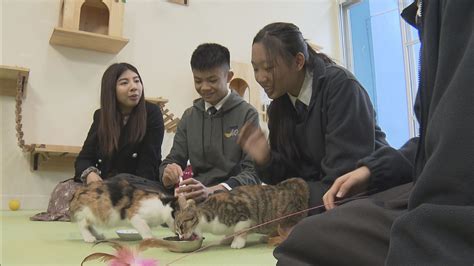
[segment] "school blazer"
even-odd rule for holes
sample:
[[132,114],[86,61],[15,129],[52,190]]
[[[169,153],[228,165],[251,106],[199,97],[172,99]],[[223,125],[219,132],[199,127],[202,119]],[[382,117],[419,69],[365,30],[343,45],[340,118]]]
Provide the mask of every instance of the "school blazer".
[[112,156],[105,156],[99,151],[98,128],[100,117],[100,109],[95,111],[93,118],[93,123],[84,142],[82,149],[75,161],[75,181],[80,182],[80,177],[83,171],[91,166],[98,168],[101,172],[100,176],[104,179],[122,173],[126,173],[136,175],[151,180],[157,180],[158,176],[158,168],[161,162],[161,147],[164,135],[164,124],[162,114],[160,109],[157,105],[146,102],[147,120],[146,133],[142,141],[135,144],[125,143],[126,136],[124,132],[128,124],[123,127],[118,149]]

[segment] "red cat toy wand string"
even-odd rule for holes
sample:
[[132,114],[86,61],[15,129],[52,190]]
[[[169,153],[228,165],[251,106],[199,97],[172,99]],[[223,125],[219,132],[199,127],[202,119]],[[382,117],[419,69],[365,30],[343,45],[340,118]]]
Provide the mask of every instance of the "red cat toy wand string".
[[[166,264],[166,265],[170,265],[183,259],[195,253],[206,249],[212,246],[218,245],[221,241],[229,239],[257,228],[274,222],[285,219],[292,216],[304,213],[306,212],[324,207],[324,203],[323,205],[315,206],[299,211],[285,215],[281,217],[270,220],[243,230],[237,232],[231,235],[226,237],[223,239],[202,247],[192,252],[178,258]],[[369,194],[376,192],[373,190],[365,192],[363,192],[355,195],[355,196],[345,199],[339,201],[335,201],[336,204],[342,204],[351,201],[359,199],[366,198],[368,193]]]

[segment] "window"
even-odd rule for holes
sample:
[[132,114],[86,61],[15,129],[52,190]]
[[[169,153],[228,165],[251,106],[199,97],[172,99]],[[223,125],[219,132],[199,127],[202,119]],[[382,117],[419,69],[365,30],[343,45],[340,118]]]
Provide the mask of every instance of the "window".
[[410,29],[410,26],[401,19],[400,12],[409,2],[408,0],[341,0],[340,4],[342,35],[344,50],[344,60],[347,66],[355,75],[370,95],[376,111],[378,123],[387,134],[387,138],[392,146],[399,147],[417,132],[417,128],[413,112],[413,104],[417,86],[418,59],[419,44],[416,31]]
[[[420,56],[419,54],[421,46],[417,30],[402,20],[401,25],[402,38],[404,53],[406,83],[407,89],[408,103],[410,107],[413,107],[418,87],[420,65],[419,67],[419,60]],[[412,136],[418,135],[419,126],[412,108],[410,108],[409,123],[411,135]],[[399,3],[400,13],[407,6],[411,4],[412,0],[403,0],[402,3]]]

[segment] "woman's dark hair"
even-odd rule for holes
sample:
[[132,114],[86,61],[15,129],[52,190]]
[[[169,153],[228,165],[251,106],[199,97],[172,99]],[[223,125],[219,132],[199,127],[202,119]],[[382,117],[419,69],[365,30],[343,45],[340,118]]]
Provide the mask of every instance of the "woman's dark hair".
[[[305,62],[304,69],[312,70],[315,66],[315,59],[319,58],[327,64],[334,64],[334,61],[325,54],[317,52],[307,43],[298,27],[292,23],[276,22],[267,25],[258,32],[253,40],[253,44],[260,43],[265,47],[268,60],[272,60],[275,66],[277,63],[276,58],[279,56],[288,64],[293,60],[298,53],[302,53],[305,57]],[[296,113],[287,94],[285,94],[272,101],[271,106],[268,110],[269,122],[269,137],[271,148],[278,151],[291,162],[298,160],[303,156],[299,151],[294,140],[295,130]]]
[[[98,130],[99,147],[102,154],[106,156],[111,156],[118,148],[121,131],[123,124],[123,116],[119,108],[116,92],[117,80],[125,71],[130,70],[138,75],[141,83],[143,84],[141,77],[137,69],[133,66],[127,63],[115,63],[108,67],[103,75],[101,85],[101,99],[100,120]],[[146,131],[146,127],[147,115],[145,101],[144,90],[138,103],[129,115],[128,122],[127,131],[124,132],[127,143],[136,143],[141,141],[145,135]]]

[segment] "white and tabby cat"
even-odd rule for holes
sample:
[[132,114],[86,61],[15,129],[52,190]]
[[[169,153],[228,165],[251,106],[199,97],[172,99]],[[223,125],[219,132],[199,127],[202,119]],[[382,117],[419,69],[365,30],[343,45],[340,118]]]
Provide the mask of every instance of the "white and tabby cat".
[[[309,190],[307,183],[303,179],[297,178],[291,178],[273,186],[267,185],[256,185],[240,186],[228,192],[223,192],[212,195],[202,203],[197,206],[193,200],[183,202],[184,198],[179,198],[180,208],[176,211],[175,220],[175,229],[179,236],[184,239],[190,239],[195,233],[199,238],[206,232],[218,235],[231,235],[244,229],[308,208]],[[255,229],[253,232],[261,233],[270,236],[277,236],[278,227],[285,228],[289,228],[293,226],[308,214],[302,213]],[[245,233],[234,237],[230,247],[234,248],[244,248],[247,234]]]
[[70,203],[71,218],[73,222],[77,222],[82,236],[85,242],[92,242],[105,239],[103,235],[98,233],[94,226],[103,227],[111,227],[121,225],[132,225],[144,239],[152,238],[151,227],[166,223],[171,230],[174,226],[173,211],[177,206],[175,198],[167,196],[163,194],[151,193],[133,186],[126,179],[114,179],[101,182],[94,182],[78,189]]

